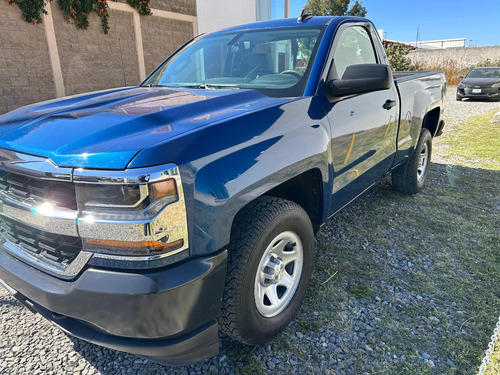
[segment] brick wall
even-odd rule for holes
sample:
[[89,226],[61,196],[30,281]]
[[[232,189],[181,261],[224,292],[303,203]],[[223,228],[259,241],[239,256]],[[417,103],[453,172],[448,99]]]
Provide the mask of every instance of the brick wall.
[[55,96],[54,84],[51,71],[47,44],[43,27],[39,25],[31,25],[22,21],[19,9],[13,6],[9,6],[6,1],[0,1],[0,114],[28,104],[49,99]]
[[[163,60],[179,46],[192,38],[196,28],[196,0],[152,0],[151,4],[153,16],[139,17],[132,8],[127,5],[125,0],[119,0],[118,3],[110,2],[110,29],[108,35],[103,34],[99,17],[93,13],[90,18],[90,27],[86,30],[77,29],[74,24],[66,22],[55,1],[51,3],[53,25],[55,36],[51,44],[47,25],[51,19],[44,19],[44,24],[34,25],[28,24],[21,19],[21,12],[17,6],[9,6],[6,1],[0,0],[0,114],[25,105],[57,97],[56,85],[60,94],[69,95],[111,88],[136,85]],[[50,58],[55,52],[59,59]]]

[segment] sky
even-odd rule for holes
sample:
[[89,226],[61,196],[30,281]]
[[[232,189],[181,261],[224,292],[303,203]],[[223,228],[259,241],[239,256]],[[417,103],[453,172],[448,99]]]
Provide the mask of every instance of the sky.
[[[418,28],[420,41],[443,39],[466,38],[466,46],[477,46],[500,45],[500,0],[364,0],[363,4],[367,10],[366,17],[374,23],[377,29],[383,29],[385,33],[385,38],[403,42],[415,42]],[[290,17],[298,17],[306,1],[302,0],[290,0]],[[273,18],[284,18],[284,0],[273,0]]]

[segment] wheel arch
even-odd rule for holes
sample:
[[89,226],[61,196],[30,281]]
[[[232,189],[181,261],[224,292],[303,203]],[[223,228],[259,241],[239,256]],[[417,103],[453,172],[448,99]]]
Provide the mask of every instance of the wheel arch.
[[266,196],[285,199],[294,202],[303,208],[309,217],[316,233],[322,222],[324,214],[324,186],[323,173],[320,168],[312,168],[296,175],[276,185],[247,201],[236,210],[232,216],[230,228],[233,229],[239,218],[251,204],[260,198]]
[[435,137],[438,130],[438,127],[441,116],[441,108],[438,106],[428,111],[425,115],[422,121],[422,129],[426,128],[430,132],[432,137]]
[[323,188],[321,175],[321,171],[317,168],[314,168],[302,173],[284,182],[265,193],[264,195],[280,198],[292,201],[302,207],[308,215],[316,231],[320,226],[323,214]]

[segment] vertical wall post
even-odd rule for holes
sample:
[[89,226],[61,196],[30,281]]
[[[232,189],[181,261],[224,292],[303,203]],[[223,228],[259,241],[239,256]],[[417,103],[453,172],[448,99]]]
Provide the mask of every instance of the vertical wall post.
[[45,30],[47,43],[52,72],[55,88],[55,95],[57,98],[65,96],[65,89],[61,66],[60,59],[55,32],[50,2],[48,2],[46,6],[47,14],[43,14],[43,22]]
[[142,33],[140,21],[140,16],[138,12],[134,10],[133,15],[133,20],[135,35],[136,42],[137,46],[138,62],[140,81],[144,80],[146,76],[145,67],[144,53],[143,46]]

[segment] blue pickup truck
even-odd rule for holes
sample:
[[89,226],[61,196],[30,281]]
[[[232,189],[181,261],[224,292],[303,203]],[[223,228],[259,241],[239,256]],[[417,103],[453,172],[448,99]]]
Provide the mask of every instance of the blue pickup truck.
[[325,221],[390,173],[395,189],[413,195],[423,188],[431,155],[432,138],[441,134],[444,124],[442,118],[446,83],[443,71],[392,73],[375,27],[368,19],[352,17],[312,17],[304,14],[298,19],[275,20],[231,28],[194,38],[170,56],[137,87],[128,87],[74,96],[31,105],[0,116],[0,283],[30,310],[40,314],[67,333],[87,341],[168,364],[185,364],[217,354],[219,330],[244,343],[258,345],[276,336],[291,322],[304,297],[313,267],[314,237]]

